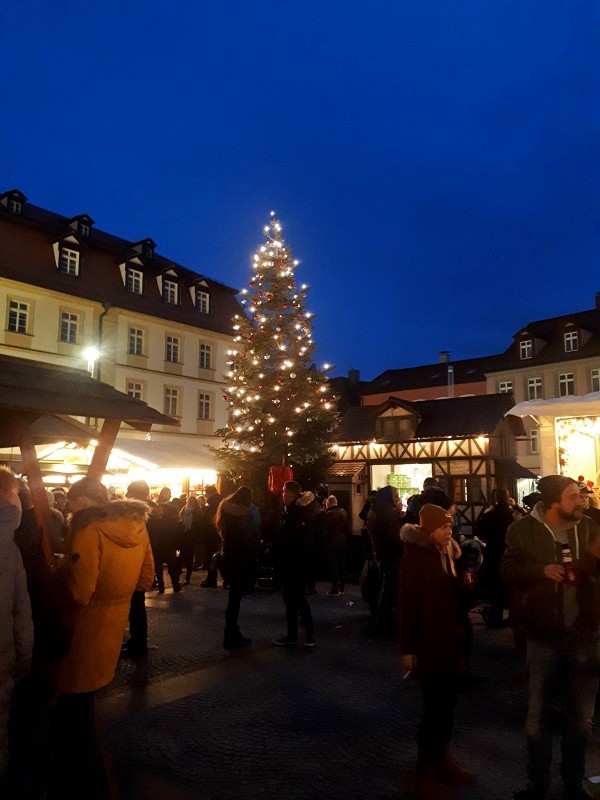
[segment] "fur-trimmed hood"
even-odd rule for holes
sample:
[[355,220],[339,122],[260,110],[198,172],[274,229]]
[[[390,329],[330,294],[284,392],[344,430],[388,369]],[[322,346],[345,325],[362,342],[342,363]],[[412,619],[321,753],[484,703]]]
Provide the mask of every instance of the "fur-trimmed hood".
[[301,507],[305,507],[308,506],[315,501],[316,498],[313,492],[307,491],[303,491],[290,505],[294,504]]
[[[405,524],[401,529],[400,536],[402,541],[407,545],[411,545],[426,548],[434,548],[434,543],[430,536],[421,526],[413,524]],[[461,554],[461,548],[455,540],[451,538],[448,548],[448,554],[453,561],[459,560]]]
[[99,529],[105,535],[117,544],[123,547],[132,547],[139,544],[139,536],[145,528],[145,524],[150,512],[150,507],[143,501],[127,499],[125,500],[113,501],[104,506],[87,508],[77,512],[71,517],[70,530],[71,536],[88,527],[93,526]]

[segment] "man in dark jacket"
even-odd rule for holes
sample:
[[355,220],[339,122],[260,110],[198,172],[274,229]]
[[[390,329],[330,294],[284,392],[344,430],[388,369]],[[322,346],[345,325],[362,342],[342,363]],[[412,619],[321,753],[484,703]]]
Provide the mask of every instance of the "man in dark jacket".
[[379,567],[381,582],[381,587],[378,602],[378,626],[381,634],[387,635],[395,632],[393,612],[399,605],[399,570],[403,549],[400,537],[401,518],[397,508],[398,498],[398,490],[390,485],[378,490],[374,499],[372,500],[367,522],[372,543],[373,554]]
[[221,544],[216,524],[216,517],[219,506],[223,498],[214,486],[207,486],[205,490],[205,494],[207,502],[204,519],[204,535],[205,547],[204,562],[208,568],[206,579],[200,584],[204,588],[217,588],[218,566],[218,554]]
[[548,721],[557,683],[565,696],[565,720],[562,738],[562,775],[566,800],[580,800],[589,796],[584,788],[585,752],[590,733],[600,673],[600,529],[583,514],[583,505],[578,484],[572,478],[552,474],[541,479],[537,487],[543,499],[535,505],[531,514],[512,524],[507,535],[507,547],[501,565],[502,577],[515,592],[518,602],[513,604],[527,634],[527,659],[529,674],[529,700],[526,724],[528,785],[514,795],[517,800],[539,800],[546,796],[550,784],[553,731]]
[[445,493],[441,490],[437,478],[429,477],[424,480],[423,489],[420,494],[414,495],[409,499],[405,516],[403,522],[406,524],[418,524],[420,509],[426,504],[431,504],[436,505],[445,509],[450,509],[452,502]]
[[327,499],[322,526],[323,544],[325,552],[329,558],[332,584],[329,595],[337,596],[343,593],[346,581],[346,555],[348,544],[348,538],[351,534],[350,524],[345,510],[337,506],[337,498],[331,494]]
[[284,509],[282,523],[277,546],[277,551],[281,572],[283,597],[286,605],[287,635],[274,640],[274,644],[281,646],[291,646],[297,644],[298,623],[299,614],[305,630],[305,647],[314,647],[313,623],[311,611],[306,596],[315,549],[315,528],[316,500],[313,492],[303,492],[300,484],[294,481],[289,481],[284,484],[283,495]]
[[497,494],[497,500],[492,509],[483,514],[478,523],[475,530],[476,536],[486,544],[483,554],[483,562],[480,572],[480,578],[489,606],[487,611],[486,624],[490,627],[501,627],[503,623],[504,609],[507,603],[507,592],[500,576],[500,566],[506,545],[506,532],[516,519],[510,503],[509,493],[505,490],[500,490]]

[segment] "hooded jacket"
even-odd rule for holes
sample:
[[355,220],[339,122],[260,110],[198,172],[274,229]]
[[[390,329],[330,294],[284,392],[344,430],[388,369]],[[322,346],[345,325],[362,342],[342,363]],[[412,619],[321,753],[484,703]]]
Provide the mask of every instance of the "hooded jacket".
[[600,538],[600,530],[591,519],[584,516],[568,528],[568,541],[578,582],[575,588],[576,616],[571,626],[565,623],[565,591],[569,592],[571,588],[555,582],[545,576],[544,567],[550,564],[562,564],[561,546],[545,523],[545,511],[543,503],[537,502],[531,514],[512,524],[507,533],[506,548],[501,565],[501,575],[503,580],[514,592],[511,615],[534,637],[545,639],[559,635],[570,629],[578,636],[600,638],[600,561],[588,553],[588,545]]
[[247,506],[234,503],[229,500],[224,500],[221,505],[219,515],[219,531],[222,541],[222,558],[221,571],[229,582],[239,578],[251,580],[256,571],[256,566],[260,542],[260,515],[255,505]]
[[309,491],[304,492],[285,507],[276,552],[279,558],[283,578],[290,578],[295,577],[305,581],[309,579],[316,554],[316,542],[315,533],[317,506],[315,495]]
[[7,728],[14,680],[25,676],[29,670],[33,647],[33,628],[26,576],[19,550],[13,539],[14,531],[19,521],[19,511],[15,505],[10,504],[0,507],[0,779],[3,775],[8,759],[8,741]]
[[417,668],[425,676],[459,675],[464,672],[466,636],[460,604],[459,583],[456,576],[455,563],[461,555],[460,546],[452,539],[445,552],[440,552],[424,529],[416,525],[406,524],[401,531],[401,537],[406,549],[400,567],[400,586],[401,606],[400,641],[402,654],[413,654],[417,656]]
[[348,538],[351,534],[351,529],[347,514],[345,510],[337,506],[330,506],[324,513],[322,524],[323,545],[326,553],[334,553],[346,551],[348,543]]
[[133,500],[123,500],[79,511],[73,516],[65,561],[65,580],[73,603],[74,624],[73,635],[68,653],[58,666],[57,691],[67,693],[91,692],[106,685],[113,679],[128,617],[132,591],[147,591],[151,588],[154,572],[154,562],[146,525],[146,518],[149,508],[144,502]]

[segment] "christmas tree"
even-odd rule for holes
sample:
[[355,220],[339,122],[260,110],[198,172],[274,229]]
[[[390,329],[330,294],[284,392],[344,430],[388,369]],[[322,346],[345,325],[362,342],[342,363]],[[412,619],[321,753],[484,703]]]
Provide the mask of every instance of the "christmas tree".
[[327,469],[332,460],[329,453],[330,433],[337,420],[337,410],[327,379],[328,364],[319,369],[313,363],[315,345],[312,336],[312,314],[306,310],[308,285],[297,287],[294,273],[298,264],[284,240],[281,223],[272,211],[270,222],[264,229],[265,240],[253,256],[249,289],[242,290],[240,299],[245,311],[234,318],[234,340],[229,356],[225,400],[229,403],[230,421],[223,434],[224,446],[212,452],[234,477],[244,480],[260,500],[266,498],[269,467],[285,465],[292,467],[295,477],[308,487],[315,488],[324,481]]

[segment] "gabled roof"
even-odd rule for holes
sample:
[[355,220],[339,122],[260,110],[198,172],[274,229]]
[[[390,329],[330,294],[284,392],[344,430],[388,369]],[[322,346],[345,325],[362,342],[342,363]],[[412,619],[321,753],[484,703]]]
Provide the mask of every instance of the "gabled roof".
[[454,384],[461,384],[485,381],[487,371],[495,367],[496,361],[500,356],[488,356],[476,358],[459,360],[398,369],[387,370],[368,383],[361,385],[361,394],[367,395],[416,389],[430,387],[445,386],[448,382],[448,366],[452,366],[454,370]]
[[[403,407],[414,409],[414,414],[420,417],[415,434],[414,439],[436,439],[452,437],[464,437],[480,435],[491,435],[502,421],[505,414],[515,404],[511,394],[492,394],[434,400],[415,401],[410,403],[403,402]],[[362,442],[377,439],[376,430],[376,420],[390,404],[392,398],[384,403],[374,406],[351,407],[341,419],[335,434],[334,442]]]

